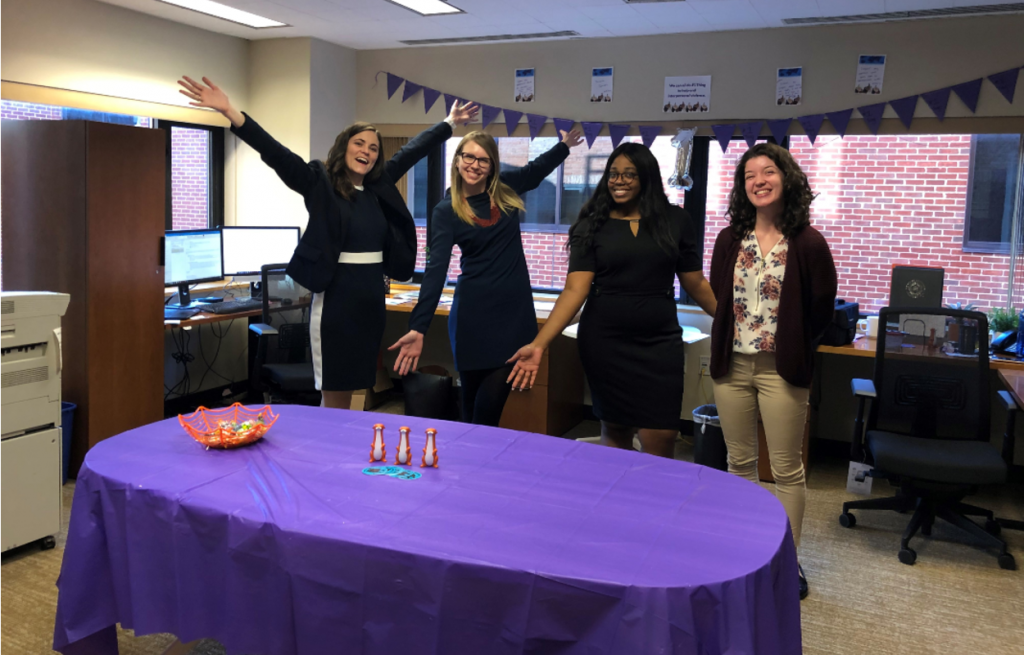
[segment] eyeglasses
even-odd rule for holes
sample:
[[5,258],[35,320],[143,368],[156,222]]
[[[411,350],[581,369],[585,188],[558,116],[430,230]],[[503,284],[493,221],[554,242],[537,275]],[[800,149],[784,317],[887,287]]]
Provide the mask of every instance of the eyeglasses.
[[608,174],[608,180],[611,182],[615,182],[621,179],[624,182],[631,183],[638,178],[638,173],[631,171],[621,172],[621,173],[613,171]]
[[462,160],[467,166],[471,166],[475,163],[479,164],[481,168],[489,168],[491,164],[491,158],[480,157],[464,152],[459,155]]

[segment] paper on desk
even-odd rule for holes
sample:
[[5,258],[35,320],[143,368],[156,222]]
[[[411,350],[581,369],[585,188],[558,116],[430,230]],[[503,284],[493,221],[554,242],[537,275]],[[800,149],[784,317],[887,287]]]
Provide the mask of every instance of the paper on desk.
[[681,326],[683,331],[682,336],[683,341],[688,344],[697,342],[709,337],[710,335],[703,333],[698,329],[690,326]]
[[556,302],[542,301],[538,301],[534,300],[534,306],[536,311],[544,311],[549,312],[553,310]]
[[575,339],[578,337],[578,329],[579,323],[575,323],[565,328],[561,333],[565,336]]
[[404,304],[410,301],[410,299],[398,297],[391,298],[385,298],[386,305],[399,305]]

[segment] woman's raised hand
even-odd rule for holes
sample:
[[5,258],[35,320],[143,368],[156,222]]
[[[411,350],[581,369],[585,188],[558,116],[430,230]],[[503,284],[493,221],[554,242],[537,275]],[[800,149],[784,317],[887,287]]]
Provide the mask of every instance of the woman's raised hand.
[[418,331],[412,330],[387,349],[390,351],[400,348],[398,356],[395,363],[394,370],[404,376],[408,373],[416,370],[422,351],[424,335]]
[[506,382],[512,384],[513,389],[520,390],[531,389],[533,385],[543,357],[544,350],[531,344],[519,349],[506,363],[516,362]]
[[451,111],[449,117],[456,125],[468,123],[475,117],[479,110],[479,106],[471,102],[467,102],[460,106],[459,101],[453,102]]
[[561,142],[566,144],[570,148],[577,146],[583,142],[583,135],[579,130],[573,129],[568,132],[564,131],[559,132],[562,138]]
[[241,125],[244,121],[244,116],[232,106],[228,97],[223,91],[207,78],[203,76],[201,84],[186,76],[177,82],[183,88],[179,92],[192,100],[189,104],[193,106],[212,109],[222,114],[230,120],[236,127]]

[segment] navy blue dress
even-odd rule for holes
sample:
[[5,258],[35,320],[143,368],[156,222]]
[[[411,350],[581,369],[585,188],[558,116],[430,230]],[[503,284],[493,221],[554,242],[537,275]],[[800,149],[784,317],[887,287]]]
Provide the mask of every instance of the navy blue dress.
[[[458,372],[500,368],[518,349],[532,341],[538,333],[529,273],[521,239],[519,210],[503,213],[497,222],[490,226],[469,225],[456,216],[449,195],[434,208],[429,239],[429,255],[418,301],[410,319],[410,329],[426,334],[445,284],[453,246],[458,245],[461,250],[461,273],[457,280],[449,322],[449,333],[455,365]],[[521,195],[535,188],[568,157],[569,149],[563,142],[524,166],[500,172],[501,180]],[[490,215],[490,198],[486,192],[466,199],[475,215],[487,219]]]

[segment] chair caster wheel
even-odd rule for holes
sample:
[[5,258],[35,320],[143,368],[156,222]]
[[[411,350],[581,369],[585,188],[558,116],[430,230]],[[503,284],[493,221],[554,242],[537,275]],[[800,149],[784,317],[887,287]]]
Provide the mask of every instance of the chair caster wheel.
[[52,536],[48,536],[41,539],[40,544],[42,550],[49,550],[55,548],[56,544],[55,538]]
[[839,520],[841,525],[846,528],[853,528],[856,524],[856,516],[848,512],[841,513]]
[[1001,528],[1000,524],[996,521],[991,519],[987,519],[985,523],[984,528],[988,533],[994,536],[999,536],[1001,533]]
[[1008,553],[1002,553],[998,558],[998,563],[1000,567],[1005,570],[1016,570],[1016,565],[1014,557]]
[[907,565],[913,565],[916,561],[916,553],[913,549],[907,548],[902,548],[899,552],[898,557],[901,562]]

